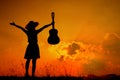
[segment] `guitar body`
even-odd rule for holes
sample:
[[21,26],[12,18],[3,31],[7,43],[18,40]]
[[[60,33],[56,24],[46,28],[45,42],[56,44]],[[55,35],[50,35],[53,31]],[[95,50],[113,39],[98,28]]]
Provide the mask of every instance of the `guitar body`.
[[57,34],[58,32],[56,29],[53,29],[49,30],[50,37],[49,35],[48,39],[48,43],[50,44],[54,44],[52,45],[57,44],[61,41],[60,40]]
[[[58,34],[58,33],[57,29],[54,28],[54,24],[53,23],[52,28],[53,29],[49,30],[49,34],[50,34],[48,38],[48,43],[54,45],[59,43],[60,41],[60,40],[57,34]],[[54,12],[52,12],[52,20],[54,23]]]

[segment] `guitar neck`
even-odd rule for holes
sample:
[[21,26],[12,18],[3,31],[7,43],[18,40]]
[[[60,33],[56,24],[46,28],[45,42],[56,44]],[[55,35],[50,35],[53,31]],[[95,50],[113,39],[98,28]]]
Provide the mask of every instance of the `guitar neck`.
[[[53,12],[51,13],[52,21],[53,23],[54,21],[55,13]],[[52,29],[54,29],[54,23],[52,26]]]

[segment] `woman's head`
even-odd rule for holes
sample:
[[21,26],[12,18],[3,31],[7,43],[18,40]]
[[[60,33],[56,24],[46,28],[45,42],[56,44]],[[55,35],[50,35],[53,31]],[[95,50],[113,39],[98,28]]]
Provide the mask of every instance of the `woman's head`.
[[35,27],[37,27],[39,23],[38,22],[30,21],[29,22],[26,26],[25,28],[28,29],[35,29]]

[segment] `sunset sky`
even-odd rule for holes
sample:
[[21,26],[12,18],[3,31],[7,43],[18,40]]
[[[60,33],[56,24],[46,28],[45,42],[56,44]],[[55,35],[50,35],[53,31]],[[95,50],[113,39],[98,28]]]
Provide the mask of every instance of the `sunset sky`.
[[99,75],[107,74],[111,73],[118,74],[120,75],[120,59],[119,61],[120,55],[120,1],[118,0],[0,0],[0,76],[3,75],[8,75],[8,76],[12,75],[23,76],[25,71],[24,68],[25,61],[24,56],[27,45],[28,44],[27,40],[27,36],[20,30],[15,27],[10,25],[9,23],[13,21],[17,23],[15,24],[21,25],[24,29],[28,22],[32,20],[35,21],[39,22],[39,26],[35,29],[38,29],[43,26],[47,24],[51,23],[51,12],[54,11],[55,13],[55,27],[58,31],[58,34],[60,38],[60,43],[56,45],[52,45],[48,44],[47,39],[49,35],[49,30],[52,28],[50,27],[41,32],[38,36],[38,43],[39,45],[41,58],[37,60],[37,66],[36,75],[39,76],[48,76],[46,75],[55,76],[62,76],[60,75],[69,76],[76,76],[92,74]]

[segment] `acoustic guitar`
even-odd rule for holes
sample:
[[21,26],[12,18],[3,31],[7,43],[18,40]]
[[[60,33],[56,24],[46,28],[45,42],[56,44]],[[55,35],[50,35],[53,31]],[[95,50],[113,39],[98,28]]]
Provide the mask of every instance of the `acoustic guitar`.
[[[59,43],[60,41],[60,40],[57,34],[58,34],[58,30],[56,29],[55,28],[54,24],[52,24],[52,28],[53,29],[49,30],[49,34],[50,34],[48,38],[48,43],[54,45]],[[51,13],[52,21],[54,22],[55,13],[53,12]]]

